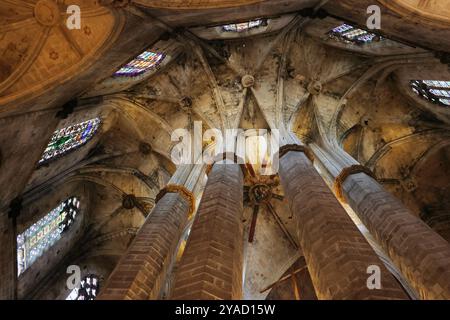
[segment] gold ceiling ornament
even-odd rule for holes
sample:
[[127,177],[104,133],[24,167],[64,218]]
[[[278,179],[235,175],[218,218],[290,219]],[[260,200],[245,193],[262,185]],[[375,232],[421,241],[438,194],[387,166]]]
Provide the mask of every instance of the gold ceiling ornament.
[[450,0],[441,0],[437,1],[425,0],[376,0],[381,4],[390,10],[402,16],[407,20],[416,20],[421,23],[426,23],[435,27],[442,28],[448,28],[450,24]]
[[310,82],[307,87],[308,92],[312,95],[319,95],[322,91],[323,87],[321,82],[317,80],[314,80]]
[[61,19],[61,15],[60,10],[57,4],[54,0],[39,0],[36,4],[34,8],[34,16],[40,25],[50,27],[55,26],[59,23]]
[[190,209],[189,211],[188,218],[190,219],[193,214],[195,210],[195,198],[194,194],[185,187],[185,186],[173,184],[169,184],[161,190],[156,197],[155,202],[156,204],[160,200],[168,193],[177,193],[181,195],[190,205]]
[[0,50],[4,50],[0,58],[0,104],[9,107],[14,107],[14,101],[22,97],[30,100],[39,95],[44,89],[58,86],[68,80],[73,79],[75,75],[88,69],[90,65],[96,61],[95,57],[101,56],[115,41],[125,25],[125,14],[118,10],[112,10],[98,4],[97,0],[71,0],[72,4],[80,7],[81,15],[81,29],[68,29],[67,20],[70,15],[66,11],[69,5],[60,0],[23,0],[16,3],[12,1],[0,1],[0,12],[18,11],[22,13],[4,24],[0,23]]

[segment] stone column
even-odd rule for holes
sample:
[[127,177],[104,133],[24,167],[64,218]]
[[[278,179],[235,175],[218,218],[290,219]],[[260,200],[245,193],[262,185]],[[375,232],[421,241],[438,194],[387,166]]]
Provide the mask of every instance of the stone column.
[[177,271],[172,299],[179,300],[232,300],[242,299],[243,238],[243,226],[242,222],[243,208],[243,174],[239,165],[228,160],[216,162],[210,171],[207,184],[197,212],[185,250]]
[[172,264],[177,246],[189,217],[194,211],[195,201],[193,192],[198,182],[204,180],[200,177],[205,174],[205,165],[180,165],[167,186],[157,196],[156,205],[146,220],[125,254],[119,262],[106,283],[101,289],[98,299],[107,300],[141,300],[158,299],[163,284],[168,270]]
[[311,147],[331,176],[336,179],[335,184],[336,193],[349,204],[379,244],[388,254],[391,259],[409,282],[416,290],[422,299],[450,299],[450,244],[428,226],[419,218],[415,216],[395,197],[381,186],[374,178],[370,170],[362,166],[342,149],[338,148],[330,148],[325,150],[313,143]]
[[[280,150],[279,176],[292,212],[297,221],[298,237],[318,298],[334,300],[349,299],[408,299],[402,288],[386,268],[343,208],[313,166],[313,154],[308,148],[295,144],[286,144]],[[370,290],[366,284],[370,274],[367,273],[370,266],[377,266],[381,271],[381,289]]]

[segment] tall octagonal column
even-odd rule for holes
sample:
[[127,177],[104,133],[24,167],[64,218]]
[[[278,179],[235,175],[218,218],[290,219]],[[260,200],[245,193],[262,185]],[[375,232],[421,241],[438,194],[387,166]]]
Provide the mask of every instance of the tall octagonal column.
[[[288,200],[292,214],[296,217],[299,242],[302,248],[318,298],[323,299],[409,299],[402,288],[381,261],[315,169],[312,163],[313,157],[309,149],[299,145],[292,144],[281,147],[279,173],[281,182]],[[369,277],[368,270],[370,266],[377,266],[381,272],[381,289],[369,289],[367,283]]]
[[228,160],[216,162],[211,169],[208,180],[184,253],[177,271],[172,299],[205,300],[228,300],[242,299],[243,245],[243,225],[242,221],[243,209],[243,174],[239,165]]
[[408,209],[394,196],[382,187],[375,179],[369,169],[362,166],[342,149],[326,146],[327,151],[316,144],[311,144],[312,149],[330,175],[336,179],[335,184],[336,193],[349,204],[370,232],[408,281],[416,290],[422,299],[450,299],[450,244]]
[[197,165],[182,165],[178,169],[165,188],[158,195],[156,205],[146,220],[125,254],[113,271],[106,284],[101,290],[98,299],[109,300],[146,300],[158,298],[168,270],[172,264],[175,252],[190,214],[193,213],[195,200],[192,192],[201,180],[201,175],[205,173],[205,166]]

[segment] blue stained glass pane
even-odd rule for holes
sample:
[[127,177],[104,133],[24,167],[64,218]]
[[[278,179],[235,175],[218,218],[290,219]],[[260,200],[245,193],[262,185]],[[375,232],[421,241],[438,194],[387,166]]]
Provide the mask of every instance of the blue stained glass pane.
[[382,40],[382,38],[377,36],[377,35],[369,32],[365,30],[359,29],[353,26],[347,24],[343,24],[333,29],[328,33],[329,37],[343,42],[357,44],[365,44],[373,42],[377,39]]
[[77,197],[72,197],[59,204],[59,205],[42,218],[32,225],[22,233],[17,236],[17,254],[18,276],[22,273],[40,257],[45,252],[57,242],[61,238],[61,234],[65,231],[72,225],[76,215],[79,210],[79,201]]
[[431,102],[445,107],[450,106],[450,81],[426,80],[413,80],[410,82],[413,92],[421,97]]
[[116,72],[115,72],[114,76],[125,76],[132,77],[137,76],[151,69],[157,68],[165,58],[165,54],[161,53],[157,53],[149,51],[145,51],[121,68]]
[[354,29],[353,28],[353,27],[349,25],[345,24],[342,25],[337,27],[332,30],[333,32],[340,33],[346,32],[346,31]]

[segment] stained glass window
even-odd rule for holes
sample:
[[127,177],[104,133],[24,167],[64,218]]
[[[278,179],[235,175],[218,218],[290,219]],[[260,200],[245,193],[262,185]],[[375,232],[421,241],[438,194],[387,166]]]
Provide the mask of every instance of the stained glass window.
[[365,44],[370,43],[374,41],[379,41],[383,39],[375,34],[369,32],[365,30],[359,29],[353,26],[347,24],[343,24],[331,30],[328,34],[331,38],[348,43],[359,44]]
[[55,131],[41,158],[37,164],[41,165],[67,153],[76,148],[81,146],[91,139],[96,132],[101,122],[100,118],[94,118],[75,125],[60,129]]
[[19,275],[27,269],[38,258],[58,241],[61,237],[62,233],[69,229],[73,223],[76,216],[79,212],[80,207],[80,203],[79,199],[75,197],[71,197],[60,204],[50,212],[19,235],[17,237],[17,252],[18,274]]
[[65,299],[68,300],[95,300],[99,290],[99,278],[95,275],[89,275],[84,277],[81,281],[80,286],[77,288],[73,289],[69,296]]
[[264,19],[257,19],[259,20],[254,20],[242,23],[232,24],[230,24],[222,26],[223,30],[227,32],[241,32],[260,27],[264,25],[267,25],[267,21]]
[[411,87],[414,92],[418,95],[427,100],[433,103],[438,104],[444,106],[450,106],[450,81],[426,80],[412,80],[411,83]]
[[132,77],[137,76],[151,69],[153,69],[160,65],[160,63],[165,59],[165,54],[161,53],[157,53],[149,51],[145,51],[137,57],[115,72],[114,76],[125,76]]

